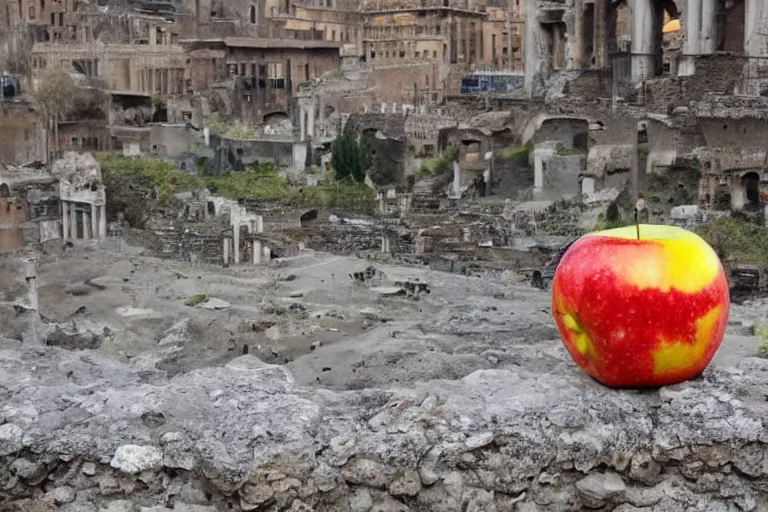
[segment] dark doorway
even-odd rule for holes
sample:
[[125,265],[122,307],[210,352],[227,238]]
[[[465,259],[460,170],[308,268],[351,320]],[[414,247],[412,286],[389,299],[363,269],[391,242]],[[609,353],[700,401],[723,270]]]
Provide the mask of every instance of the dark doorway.
[[754,172],[748,172],[742,178],[742,182],[745,188],[746,199],[748,204],[753,205],[760,205],[760,192],[759,188],[760,180],[758,173]]

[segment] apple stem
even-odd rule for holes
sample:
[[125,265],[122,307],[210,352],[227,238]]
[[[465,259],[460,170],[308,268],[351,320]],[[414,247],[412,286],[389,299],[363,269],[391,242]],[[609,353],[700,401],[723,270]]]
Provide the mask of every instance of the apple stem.
[[634,214],[635,212],[635,219],[637,236],[637,240],[640,240],[640,234],[639,215],[639,211],[636,207]]

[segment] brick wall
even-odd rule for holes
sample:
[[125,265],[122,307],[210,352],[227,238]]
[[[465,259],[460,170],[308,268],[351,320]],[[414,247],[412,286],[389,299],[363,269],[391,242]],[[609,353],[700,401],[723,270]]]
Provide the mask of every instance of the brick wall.
[[602,70],[586,70],[577,78],[568,82],[565,88],[564,93],[568,95],[585,98],[596,99],[609,96],[611,93],[609,77],[604,77]]
[[689,77],[676,77],[662,78],[646,82],[646,106],[675,105],[687,104],[691,101],[702,101],[709,93],[722,94],[732,93],[734,87],[741,82],[744,67],[746,63],[746,58],[730,54],[716,54],[712,55],[703,55],[696,58],[695,63],[696,71],[694,75]]

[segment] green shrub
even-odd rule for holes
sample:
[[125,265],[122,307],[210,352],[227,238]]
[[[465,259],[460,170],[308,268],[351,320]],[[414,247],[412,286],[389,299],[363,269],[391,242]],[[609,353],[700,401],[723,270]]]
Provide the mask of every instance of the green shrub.
[[367,173],[371,167],[372,163],[370,151],[364,140],[358,141],[357,135],[352,129],[350,125],[347,125],[342,134],[333,142],[332,149],[332,158],[331,165],[338,180],[350,178],[358,182],[363,182]]
[[208,296],[204,294],[198,294],[188,299],[184,304],[187,306],[194,307],[208,300]]
[[696,233],[709,243],[722,259],[733,257],[741,264],[755,264],[762,270],[768,269],[768,228],[739,219],[730,217],[711,222],[696,229]]
[[438,176],[453,170],[453,163],[458,156],[459,152],[458,148],[453,148],[445,151],[440,157],[424,161],[419,171],[419,177],[423,178],[431,176]]
[[125,157],[116,153],[97,153],[93,155],[101,166],[107,197],[107,209],[109,218],[115,218],[118,213],[123,213],[125,220],[133,227],[142,229],[153,210],[168,203],[172,198],[174,193],[198,189],[202,187],[202,182],[198,177],[178,169],[175,164],[154,158],[134,157]]
[[754,335],[758,336],[763,342],[758,346],[757,353],[758,357],[768,358],[768,326],[759,324],[754,326]]

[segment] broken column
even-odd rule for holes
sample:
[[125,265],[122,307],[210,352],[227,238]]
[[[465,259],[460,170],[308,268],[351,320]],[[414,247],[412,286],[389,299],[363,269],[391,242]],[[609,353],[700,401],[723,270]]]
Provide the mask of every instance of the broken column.
[[99,207],[99,240],[106,240],[107,236],[107,222],[106,205],[104,204]]
[[240,264],[240,227],[239,223],[233,226],[233,260],[234,264]]
[[77,219],[77,212],[76,203],[70,203],[70,210],[69,223],[70,235],[71,239],[75,240],[78,238]]
[[37,273],[37,262],[35,258],[28,258],[25,263],[25,267],[26,273],[25,277],[28,289],[28,300],[30,309],[37,311],[38,309]]
[[228,265],[229,264],[230,256],[230,239],[225,237],[223,240],[223,259],[224,265]]
[[90,224],[90,217],[88,212],[89,208],[88,206],[82,213],[81,222],[82,232],[84,241],[90,238],[89,234]]
[[62,218],[61,222],[62,226],[62,238],[65,242],[69,239],[70,235],[69,226],[69,203],[66,201],[61,201],[62,213]]
[[640,82],[655,76],[656,60],[656,43],[657,17],[654,11],[655,7],[653,0],[634,0],[630,2],[631,22],[631,58],[632,78],[633,82]]
[[262,263],[263,251],[262,242],[254,240],[252,243],[253,265],[259,265]]
[[458,161],[453,161],[453,172],[452,193],[455,197],[460,195],[461,181],[461,172],[460,165]]
[[382,235],[381,240],[381,252],[387,254],[391,252],[391,242],[390,238],[386,235]]
[[93,238],[101,240],[101,237],[98,230],[98,213],[99,209],[98,206],[92,204],[90,208],[91,213],[90,217],[91,225],[91,233]]

